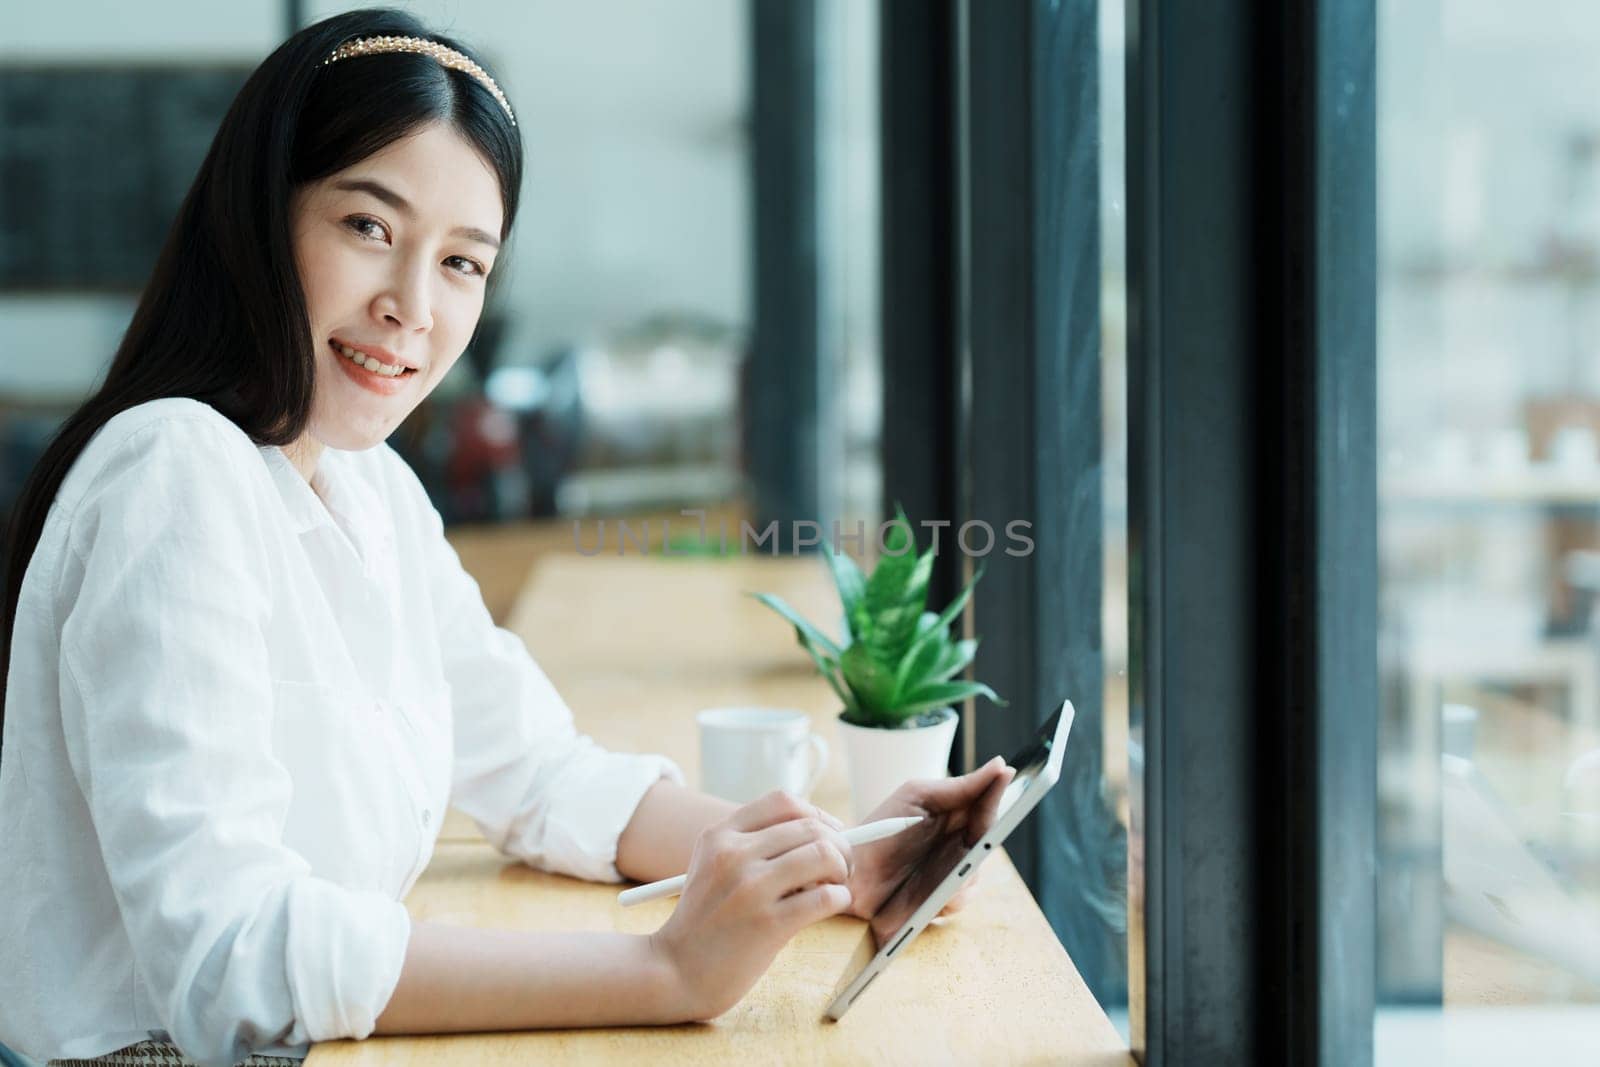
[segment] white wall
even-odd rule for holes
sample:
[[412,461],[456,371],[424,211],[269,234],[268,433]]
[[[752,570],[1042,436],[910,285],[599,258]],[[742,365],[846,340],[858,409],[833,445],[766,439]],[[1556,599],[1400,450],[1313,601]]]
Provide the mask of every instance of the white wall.
[[87,59],[262,58],[281,40],[285,15],[282,0],[231,0],[224,4],[209,0],[160,0],[154,3],[130,3],[124,0],[14,0],[6,5],[4,36],[0,34],[0,60],[82,61]]
[[[589,339],[660,309],[692,311],[737,325],[747,324],[747,108],[746,33],[743,0],[435,0],[404,5],[437,30],[459,38],[482,54],[512,102],[524,137],[528,167],[503,297],[517,324],[511,342],[520,353],[538,353],[564,341]],[[23,2],[19,31],[0,43],[0,61],[21,56],[75,61],[142,56],[162,59],[261,58],[282,39],[282,4],[260,0],[211,4],[190,0],[136,6],[104,0],[53,3]],[[109,359],[132,307],[132,299],[0,295],[0,392],[85,388]],[[305,17],[314,19],[359,5],[313,2]]]

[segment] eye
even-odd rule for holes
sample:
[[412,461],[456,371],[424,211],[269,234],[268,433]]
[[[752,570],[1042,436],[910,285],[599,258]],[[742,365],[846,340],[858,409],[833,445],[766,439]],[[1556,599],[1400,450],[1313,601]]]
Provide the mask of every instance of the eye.
[[487,272],[483,264],[475,260],[462,256],[452,256],[446,258],[445,263],[455,263],[461,265],[451,268],[467,276],[486,276]]
[[[357,215],[342,220],[346,226],[364,238],[370,240],[387,236],[387,230],[381,222],[369,216]],[[374,236],[373,230],[377,230],[377,237]]]

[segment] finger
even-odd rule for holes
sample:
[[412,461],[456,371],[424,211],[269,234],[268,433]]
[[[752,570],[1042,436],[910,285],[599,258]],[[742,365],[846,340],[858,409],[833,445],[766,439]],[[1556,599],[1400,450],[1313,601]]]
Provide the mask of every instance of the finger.
[[924,807],[936,812],[957,810],[968,806],[978,799],[995,781],[1005,778],[1009,770],[1002,757],[997,756],[971,773],[956,778],[933,780],[923,784],[920,800]]
[[971,877],[968,879],[966,888],[973,889],[981,883],[985,867],[981,864],[971,872]]
[[964,908],[968,903],[972,895],[973,885],[969,883],[947,901],[939,914],[944,915],[952,914]]
[[984,867],[980,866],[972,871],[971,876],[957,893],[949,900],[941,911],[941,915],[949,914],[960,910],[968,905],[981,879]]
[[1008,772],[992,780],[988,788],[978,799],[971,810],[964,833],[964,840],[969,847],[976,844],[981,837],[992,827],[998,818],[1000,802],[1013,775]]
[[851,892],[847,886],[830,882],[800,891],[779,902],[776,906],[782,921],[791,929],[798,929],[829,917],[843,913],[850,908],[852,901]]
[[749,854],[760,859],[773,859],[811,841],[820,840],[831,841],[846,856],[847,860],[853,862],[852,849],[843,835],[820,819],[810,818],[800,818],[779,823],[749,835]]
[[799,846],[767,862],[762,879],[768,888],[775,891],[775,896],[781,897],[799,887],[821,882],[845,883],[849,880],[850,864],[845,854],[830,840],[814,840]]
[[814,806],[784,791],[778,789],[738,809],[728,817],[728,825],[735,831],[748,833],[760,830],[780,822],[801,818],[823,818],[825,814]]

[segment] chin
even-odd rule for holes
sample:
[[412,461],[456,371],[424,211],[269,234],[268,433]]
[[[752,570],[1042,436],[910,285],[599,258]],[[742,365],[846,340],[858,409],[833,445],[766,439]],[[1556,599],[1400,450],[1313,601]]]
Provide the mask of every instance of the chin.
[[357,452],[369,450],[383,444],[394,431],[391,430],[380,434],[352,435],[340,443],[333,446],[343,451]]
[[324,446],[342,451],[356,452],[369,450],[381,444],[396,431],[397,426],[386,427],[382,426],[362,427],[342,425],[316,435]]

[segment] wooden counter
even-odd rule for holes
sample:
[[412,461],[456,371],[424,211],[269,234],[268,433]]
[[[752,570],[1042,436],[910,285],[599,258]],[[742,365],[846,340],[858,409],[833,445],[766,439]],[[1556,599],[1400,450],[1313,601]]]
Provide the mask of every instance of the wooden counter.
[[[382,1038],[317,1045],[307,1067],[367,1064],[676,1063],[1030,1063],[1131,1064],[1125,1046],[1081,979],[1004,853],[986,862],[980,889],[969,908],[929,928],[839,1023],[826,1022],[822,1012],[865,927],[858,919],[833,918],[801,932],[737,1007],[708,1025]],[[814,800],[845,816],[848,794],[832,717],[836,701],[794,642],[792,629],[743,591],[777,592],[826,629],[839,610],[825,567],[816,559],[746,557],[722,560],[583,557],[556,552],[542,556],[508,619],[573,708],[580,729],[614,750],[662,752],[679,762],[692,786],[699,783],[695,711],[723,704],[747,703],[805,709],[835,750]],[[460,813],[450,812],[430,866],[404,902],[414,918],[496,928],[649,932],[669,917],[675,898],[625,910],[615,903],[618,889],[539,872],[496,853]]]

